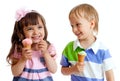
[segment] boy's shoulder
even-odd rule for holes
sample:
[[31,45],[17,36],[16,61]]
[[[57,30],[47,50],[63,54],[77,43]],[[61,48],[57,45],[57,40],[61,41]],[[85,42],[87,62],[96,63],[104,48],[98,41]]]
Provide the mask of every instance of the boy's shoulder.
[[67,44],[67,46],[73,46],[74,42],[75,41],[69,41]]
[[73,49],[74,41],[69,41],[66,45],[64,49]]
[[97,39],[95,43],[95,47],[98,47],[100,49],[108,49],[107,45],[101,40],[99,39]]
[[63,54],[68,54],[68,52],[72,52],[73,50],[74,41],[69,41],[66,45],[63,51]]

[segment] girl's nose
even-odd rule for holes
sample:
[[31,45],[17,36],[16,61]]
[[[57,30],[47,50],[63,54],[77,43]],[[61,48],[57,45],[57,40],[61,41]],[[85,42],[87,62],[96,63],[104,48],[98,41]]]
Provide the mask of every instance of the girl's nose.
[[39,33],[38,29],[34,29],[34,34],[38,34]]

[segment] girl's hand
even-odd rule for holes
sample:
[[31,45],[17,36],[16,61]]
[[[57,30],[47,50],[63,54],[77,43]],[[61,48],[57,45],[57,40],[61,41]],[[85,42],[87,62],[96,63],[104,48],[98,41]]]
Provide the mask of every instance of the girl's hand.
[[41,40],[38,45],[38,49],[41,50],[41,51],[43,54],[47,52],[47,49],[48,45],[46,41],[45,40]]
[[22,58],[23,60],[27,60],[32,58],[32,50],[27,48],[23,48],[22,51]]
[[75,73],[78,73],[83,72],[84,68],[84,63],[80,62],[79,62],[75,64],[76,65],[72,67],[75,69],[73,69]]

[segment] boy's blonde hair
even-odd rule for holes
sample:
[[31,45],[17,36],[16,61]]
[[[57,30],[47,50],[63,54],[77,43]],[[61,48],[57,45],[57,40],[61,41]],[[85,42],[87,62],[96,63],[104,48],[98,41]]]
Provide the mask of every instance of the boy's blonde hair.
[[72,15],[73,16],[76,18],[83,17],[89,21],[90,21],[94,20],[95,22],[94,32],[97,34],[98,32],[98,27],[99,17],[97,12],[95,8],[92,6],[88,4],[82,4],[78,5],[71,10],[69,14],[69,19]]

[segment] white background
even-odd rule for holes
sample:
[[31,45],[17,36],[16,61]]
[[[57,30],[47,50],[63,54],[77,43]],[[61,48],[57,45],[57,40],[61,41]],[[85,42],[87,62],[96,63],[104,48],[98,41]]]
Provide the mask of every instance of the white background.
[[16,9],[22,8],[25,7],[29,9],[37,10],[39,12],[45,17],[47,25],[49,35],[48,36],[49,41],[53,43],[55,43],[54,44],[56,48],[58,57],[57,59],[58,69],[56,73],[54,74],[53,75],[55,81],[59,81],[57,80],[64,81],[70,81],[70,77],[68,76],[63,76],[60,71],[60,60],[62,51],[66,44],[70,41],[76,39],[71,30],[71,27],[69,23],[68,16],[70,10],[75,6],[81,3],[88,3],[94,6],[97,10],[98,11],[100,20],[99,25],[99,34],[98,36],[105,44],[110,50],[113,57],[113,61],[115,64],[116,68],[114,69],[115,77],[115,81],[120,81],[119,74],[120,76],[120,65],[119,58],[120,54],[119,51],[120,39],[118,35],[120,35],[119,29],[120,15],[119,6],[120,8],[119,0],[2,0],[4,1],[0,1],[0,81],[12,81],[12,76],[10,67],[6,61],[6,57],[9,51],[11,44],[11,33],[12,35],[15,19],[15,13]]

